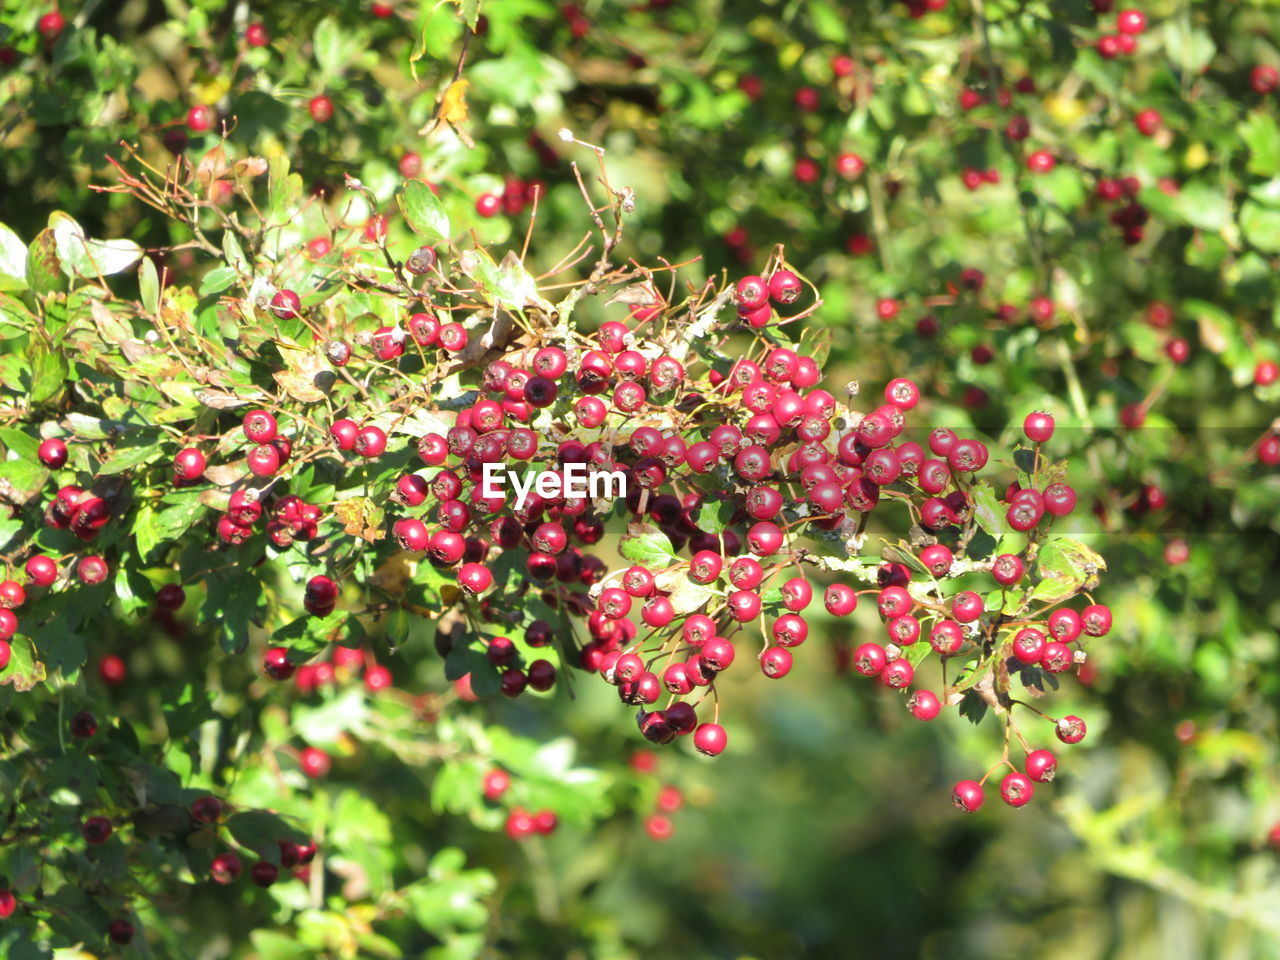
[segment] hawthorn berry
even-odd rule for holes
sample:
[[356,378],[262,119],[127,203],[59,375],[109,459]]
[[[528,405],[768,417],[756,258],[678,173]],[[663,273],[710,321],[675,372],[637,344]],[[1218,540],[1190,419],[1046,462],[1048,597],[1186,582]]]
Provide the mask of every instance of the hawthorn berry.
[[850,586],[842,584],[832,584],[825,589],[824,596],[824,604],[828,612],[835,616],[843,617],[848,616],[856,609],[858,602],[857,595]]
[[182,450],[175,456],[174,465],[174,477],[179,482],[191,482],[200,478],[206,469],[207,463],[205,456],[201,451],[195,448],[187,448]]
[[983,805],[985,798],[982,786],[973,780],[964,780],[955,784],[952,793],[952,801],[954,806],[967,813],[974,813]]
[[712,757],[720,755],[726,747],[727,737],[723,727],[715,723],[701,723],[693,733],[695,747],[700,754]]
[[82,833],[87,843],[94,845],[100,845],[106,842],[112,836],[113,828],[111,821],[104,816],[94,816],[85,821],[82,827]]
[[278,880],[279,868],[275,865],[266,861],[258,861],[251,869],[250,876],[254,885],[264,888],[271,886]]
[[1146,28],[1146,16],[1142,11],[1133,9],[1119,11],[1117,18],[1117,28],[1122,34],[1138,35],[1144,32]]
[[1276,90],[1280,85],[1280,71],[1270,65],[1257,65],[1250,71],[1250,84],[1254,91],[1261,95],[1266,95]]
[[1053,170],[1056,165],[1056,160],[1051,152],[1041,149],[1032,152],[1027,156],[1026,163],[1027,169],[1034,174],[1044,174]]
[[1028,414],[1024,421],[1024,432],[1029,439],[1036,443],[1046,443],[1052,438],[1055,426],[1054,419],[1049,413],[1039,411]]
[[1027,754],[1025,766],[1027,776],[1032,780],[1039,783],[1051,782],[1054,778],[1056,773],[1056,757],[1050,750],[1038,749]]
[[135,935],[135,928],[131,921],[124,918],[115,918],[108,924],[108,937],[115,944],[124,946],[131,943]]
[[328,754],[318,748],[308,746],[299,753],[299,762],[303,773],[310,778],[315,779],[322,778],[329,773],[331,766],[331,760]]
[[907,702],[908,709],[914,718],[923,721],[929,721],[937,717],[941,710],[941,704],[937,695],[930,691],[921,689],[912,693]]
[[294,674],[296,667],[289,660],[289,651],[283,647],[272,647],[266,651],[263,661],[264,672],[272,679],[282,681],[290,679]]
[[65,27],[65,20],[62,14],[55,10],[42,15],[37,21],[36,28],[41,37],[48,43],[53,43],[61,34]]
[[357,455],[367,459],[371,459],[382,455],[386,449],[387,437],[385,433],[379,426],[369,425],[359,430],[352,448]]
[[59,573],[57,565],[53,559],[43,554],[37,554],[28,559],[25,568],[28,579],[39,587],[48,587],[54,583]]
[[49,438],[40,443],[37,453],[38,458],[42,464],[50,469],[60,469],[66,464],[68,457],[68,449],[66,444],[63,440],[56,438]]
[[1074,744],[1083,740],[1087,732],[1086,724],[1080,717],[1069,715],[1056,721],[1055,732],[1061,743]]
[[1003,801],[1011,807],[1020,807],[1026,805],[1034,795],[1034,785],[1030,778],[1023,773],[1016,771],[1012,771],[1005,775],[1000,784],[1000,794]]
[[334,106],[332,98],[322,94],[311,98],[308,103],[308,111],[312,119],[318,123],[326,123],[333,118]]
[[239,856],[233,852],[225,852],[215,857],[212,862],[210,870],[211,878],[220,885],[228,885],[235,881],[239,876],[242,870],[242,865]]

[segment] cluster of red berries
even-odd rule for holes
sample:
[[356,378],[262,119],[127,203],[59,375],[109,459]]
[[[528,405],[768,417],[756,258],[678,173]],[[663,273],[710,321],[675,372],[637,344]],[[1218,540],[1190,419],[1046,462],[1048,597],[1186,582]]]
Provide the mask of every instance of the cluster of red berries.
[[[1095,44],[1099,55],[1106,59],[1112,59],[1133,55],[1138,50],[1138,38],[1146,31],[1147,21],[1144,12],[1134,9],[1124,9],[1117,14],[1115,33],[1102,33]],[[1093,0],[1094,11],[1101,14],[1109,13],[1113,5],[1113,0]]]
[[363,670],[363,684],[368,693],[376,694],[390,687],[393,681],[391,671],[385,666],[377,663],[370,651],[336,644],[329,660],[322,660],[298,666],[294,675],[295,684],[300,693],[309,694],[342,681],[357,678]]
[[537,179],[525,180],[509,175],[505,180],[502,191],[498,193],[488,192],[478,195],[475,206],[477,212],[481,217],[490,218],[502,213],[508,216],[518,216],[524,209],[546,193],[546,182]]
[[[799,302],[810,288],[778,255],[764,274],[744,277],[729,291],[739,322],[725,325],[710,308],[705,330],[668,343],[661,298],[631,306],[631,324],[608,320],[586,344],[518,346],[485,367],[478,390],[461,409],[448,401],[429,414],[444,425],[418,436],[415,452],[426,470],[399,475],[388,498],[405,512],[387,520],[394,545],[455,577],[468,623],[504,623],[493,635],[439,631],[437,645],[443,654],[457,643],[479,643],[506,696],[553,687],[558,668],[535,652],[560,641],[562,660],[603,676],[634,707],[642,736],[658,744],[688,735],[698,751],[714,757],[727,747],[716,684],[753,628],[764,635],[758,666],[768,679],[785,678],[810,631],[806,613],[816,591],[805,571],[854,570],[813,547],[832,538],[857,551],[871,512],[904,508],[919,529],[914,570],[898,561],[881,563],[864,590],[839,582],[819,588],[828,615],[848,618],[862,594],[874,593],[887,635],[857,646],[854,669],[893,690],[907,691],[925,657],[970,654],[989,672],[1006,659],[1029,686],[1076,663],[1080,636],[1100,636],[1111,626],[1105,607],[1054,610],[1041,621],[1022,611],[1016,624],[986,603],[980,583],[947,597],[941,584],[964,575],[990,576],[1001,590],[1018,591],[1031,561],[1013,553],[979,561],[966,554],[975,516],[975,477],[990,456],[984,443],[938,427],[921,444],[904,435],[920,390],[907,378],[888,383],[881,406],[861,414],[822,388],[819,359],[775,341],[786,325],[806,315]],[[318,505],[271,491],[279,473],[316,425],[299,417],[292,437],[284,437],[272,412],[254,408],[241,421],[250,474],[267,485],[237,488],[216,527],[224,544],[245,544],[265,515],[270,539],[280,549],[316,538],[328,518]],[[529,465],[562,471],[572,463],[623,476],[630,532],[621,549],[634,563],[613,573],[591,549],[606,536],[610,505],[539,488],[517,504],[482,484],[488,466]],[[1053,435],[1052,417],[1033,413],[1023,427],[1036,449],[1036,469],[1004,492],[1006,524],[1037,543],[1049,521],[1072,511],[1076,497],[1058,469],[1041,468],[1040,446]],[[341,417],[300,453],[308,460],[328,449],[376,461],[388,450],[383,428]],[[340,647],[333,660],[297,666],[283,645],[267,649],[262,667],[269,676],[314,691],[361,656]],[[437,344],[444,333],[426,296],[401,337],[385,326],[368,339],[373,362],[396,364],[408,339],[422,346]],[[303,605],[312,616],[328,617],[340,603],[340,585],[319,573],[306,582]],[[912,715],[929,720],[963,693],[918,688],[906,699]],[[208,467],[201,451],[189,446],[174,459],[177,482],[195,483]],[[574,423],[601,438],[543,440],[546,423]],[[280,290],[270,306],[286,320],[306,313],[296,292]],[[587,643],[551,623],[555,609],[586,623]],[[299,758],[308,776],[324,775],[329,757],[310,747]],[[755,345],[734,360],[718,345],[744,331]],[[422,249],[412,273],[424,277],[437,266],[434,250]],[[390,682],[389,672],[375,665],[364,676],[371,690]],[[967,290],[981,290],[981,271],[967,271],[958,281]],[[538,817],[513,814],[516,834]],[[688,340],[710,340],[691,362]],[[896,316],[898,301],[885,299],[880,316]],[[726,299],[708,287],[703,304]],[[458,691],[468,695],[475,677],[465,676]],[[532,597],[540,606],[515,613]]]
[[[281,869],[286,870],[305,882],[317,851],[314,839],[301,844],[288,839],[277,840],[277,855],[270,860],[263,856],[250,869],[250,877],[255,886],[265,888],[271,886],[279,880]],[[209,878],[221,885],[233,884],[243,872],[242,858],[234,851],[225,851],[212,858]],[[208,795],[196,799],[191,808],[192,820],[199,825],[216,830],[225,813],[225,805],[216,797]]]
[[[644,824],[645,833],[652,839],[661,842],[668,840],[674,835],[675,827],[671,817],[684,806],[684,793],[674,784],[662,784],[658,788],[654,801],[654,810],[645,817]],[[630,767],[639,774],[653,774],[657,766],[657,756],[649,751],[635,751],[631,756]]]
[[[557,829],[559,820],[555,812],[549,809],[543,809],[532,813],[522,806],[516,805],[510,808],[504,823],[505,832],[512,840],[523,840],[535,835],[550,835]],[[482,787],[484,798],[491,803],[497,803],[508,793],[512,785],[512,778],[508,772],[498,767],[489,771],[484,775]]]

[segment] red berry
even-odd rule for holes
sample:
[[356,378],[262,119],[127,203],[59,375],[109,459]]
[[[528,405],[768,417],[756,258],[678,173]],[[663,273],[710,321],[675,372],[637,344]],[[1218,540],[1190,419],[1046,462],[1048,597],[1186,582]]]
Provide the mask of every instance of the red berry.
[[100,816],[95,816],[86,820],[82,827],[82,833],[87,843],[94,845],[100,845],[106,842],[111,836],[113,832],[113,826],[107,818]]
[[1044,443],[1049,441],[1053,435],[1055,427],[1054,417],[1045,412],[1034,412],[1027,415],[1024,421],[1024,432],[1029,439],[1036,443]]
[[1020,807],[1026,805],[1032,798],[1034,794],[1034,785],[1030,778],[1021,772],[1011,771],[1002,779],[1000,787],[1000,794],[1003,801],[1013,807]]
[[265,652],[263,663],[263,668],[267,675],[278,682],[290,679],[293,675],[296,668],[289,660],[289,651],[283,647],[272,647]]
[[300,316],[302,307],[299,295],[294,290],[280,289],[273,295],[270,305],[273,313],[280,319],[294,319]]
[[865,162],[858,154],[851,152],[841,152],[836,159],[836,171],[843,179],[855,179],[861,175],[865,169]]
[[1031,751],[1027,756],[1025,765],[1027,775],[1032,780],[1039,783],[1051,782],[1054,778],[1056,771],[1056,757],[1051,751],[1043,749]]
[[1046,150],[1036,150],[1029,154],[1026,160],[1026,164],[1029,171],[1035,174],[1043,174],[1052,171],[1056,165],[1056,160],[1052,153]]
[[976,782],[971,780],[959,781],[953,788],[952,801],[956,807],[968,813],[974,813],[983,805],[985,798],[982,786]]
[[853,661],[854,669],[863,676],[872,677],[880,675],[887,665],[887,654],[881,645],[873,643],[863,643],[854,650]]
[[1268,65],[1260,65],[1253,68],[1250,74],[1250,83],[1255,92],[1261,95],[1269,94],[1280,86],[1280,72],[1275,67]]
[[101,679],[110,686],[117,686],[125,682],[127,675],[127,668],[123,660],[118,656],[110,654],[103,657],[98,668]]
[[829,613],[835,616],[849,616],[856,609],[858,602],[857,596],[851,587],[843,584],[831,584],[824,593],[824,604]]
[[913,717],[922,721],[929,721],[937,717],[941,709],[941,703],[935,694],[927,690],[916,690],[907,701],[907,706]]
[[246,28],[245,39],[247,44],[252,47],[263,47],[267,46],[270,40],[269,33],[263,24],[259,23],[253,23]]
[[69,727],[72,735],[79,739],[85,739],[93,736],[97,730],[97,719],[90,711],[78,711],[70,720]]
[[11,609],[22,606],[25,602],[25,591],[19,582],[12,580],[6,580],[0,583],[0,606]]
[[369,459],[381,456],[386,449],[387,439],[385,432],[379,427],[373,425],[369,425],[360,430],[357,435],[353,448],[358,455],[364,458]]
[[308,102],[308,111],[312,119],[318,123],[326,123],[332,118],[334,111],[334,104],[330,97],[323,95],[317,95]]
[[1058,720],[1055,726],[1055,732],[1059,740],[1064,743],[1073,744],[1080,742],[1085,736],[1088,730],[1085,723],[1080,717],[1069,715]]
[[327,753],[315,747],[306,747],[300,752],[299,759],[300,767],[305,775],[311,778],[316,779],[326,776],[329,772],[331,767],[331,759]]
[[1135,116],[1134,121],[1136,129],[1144,136],[1151,137],[1160,129],[1162,122],[1161,114],[1156,110],[1150,108],[1139,111]]
[[771,299],[780,304],[787,305],[796,301],[804,289],[801,280],[793,271],[782,269],[774,272],[769,279],[768,288]]
[[200,478],[203,474],[207,464],[204,454],[196,448],[187,448],[182,450],[175,456],[174,465],[174,473],[175,479],[181,482],[191,482]]
[[57,39],[63,31],[65,26],[65,20],[62,14],[55,10],[43,15],[38,19],[36,27],[38,32],[47,42],[51,43]]
[[736,301],[740,309],[749,311],[756,310],[767,305],[770,292],[769,284],[760,276],[752,275],[743,278],[738,281],[735,288]]
[[496,193],[486,192],[477,197],[475,204],[475,208],[478,214],[484,218],[491,218],[497,215],[502,209],[502,199]]
[[228,852],[219,855],[213,859],[210,870],[212,879],[218,884],[227,885],[235,881],[241,873],[242,865],[239,856],[233,852]]
[[261,444],[250,451],[246,459],[249,470],[255,476],[264,478],[273,476],[279,468],[281,463],[280,451],[274,444]]
[[458,570],[458,582],[460,587],[471,595],[478,595],[489,589],[493,582],[493,577],[491,571],[481,563],[466,563]]
[[1139,35],[1146,30],[1146,17],[1142,11],[1130,9],[1120,11],[1117,17],[1117,28],[1122,34]]
[[122,918],[117,918],[112,920],[108,926],[108,937],[114,943],[120,945],[127,945],[132,942],[135,932],[134,926],[129,920]]
[[279,868],[273,864],[266,861],[258,861],[251,869],[251,880],[256,886],[264,888],[269,887],[278,880]]
[[28,559],[25,568],[28,579],[38,586],[47,587],[53,584],[58,575],[58,566],[49,556],[38,554]]
[[214,110],[209,105],[199,104],[190,108],[186,116],[186,126],[193,132],[200,133],[208,131],[213,125],[216,115]]
[[781,646],[771,646],[760,655],[760,663],[762,671],[766,677],[775,678],[782,678],[790,672],[793,664],[793,656],[789,650]]
[[726,733],[720,725],[713,723],[701,723],[694,732],[694,745],[699,752],[707,756],[717,756],[722,753],[725,748],[727,741]]
[[51,469],[60,469],[68,460],[68,448],[63,440],[56,438],[50,438],[43,441],[40,445],[37,452],[38,458],[42,464]]

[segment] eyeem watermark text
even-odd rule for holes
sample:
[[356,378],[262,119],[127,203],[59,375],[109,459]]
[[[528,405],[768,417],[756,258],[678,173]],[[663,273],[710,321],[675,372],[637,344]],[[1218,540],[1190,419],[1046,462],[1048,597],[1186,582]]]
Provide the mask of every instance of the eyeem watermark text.
[[523,508],[531,491],[546,500],[560,496],[566,499],[613,499],[626,497],[626,474],[620,471],[593,470],[585,463],[569,463],[560,471],[532,471],[522,475],[509,471],[503,464],[487,462],[482,466],[481,496],[485,498],[503,498],[507,479],[516,493],[515,509],[519,510]]

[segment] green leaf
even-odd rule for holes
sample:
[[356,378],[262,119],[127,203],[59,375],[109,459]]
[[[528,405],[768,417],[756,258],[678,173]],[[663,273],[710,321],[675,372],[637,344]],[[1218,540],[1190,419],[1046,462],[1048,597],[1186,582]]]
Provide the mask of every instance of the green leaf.
[[89,278],[118,274],[132,267],[142,256],[142,249],[133,240],[121,239],[107,241],[90,239],[80,224],[67,214],[55,213],[51,218],[53,233],[62,271],[69,277],[82,277]]
[[1271,114],[1260,112],[1253,112],[1238,128],[1238,133],[1249,148],[1250,154],[1248,169],[1250,173],[1266,177],[1273,177],[1280,173],[1280,126]]
[[202,279],[199,291],[199,297],[205,297],[220,293],[236,282],[238,276],[234,268],[227,266],[212,268]]
[[49,471],[36,462],[25,460],[8,460],[0,464],[0,491],[4,492],[7,498],[19,502],[26,502],[35,497],[43,487],[49,476]]
[[158,273],[153,260],[149,257],[144,257],[141,261],[139,267],[139,285],[142,304],[147,313],[152,314],[158,313],[160,305],[160,287]]
[[339,75],[350,61],[358,55],[363,46],[363,38],[349,27],[343,27],[336,18],[329,16],[320,21],[314,30],[313,39],[315,58],[323,73],[330,77]]
[[46,229],[36,236],[27,251],[26,277],[28,285],[39,297],[51,292],[67,290],[67,282],[62,270],[57,250],[57,242],[52,230]]
[[17,282],[9,283],[0,278],[0,289],[24,289],[26,285],[27,263],[27,248],[15,232],[5,224],[0,223],[0,277]]
[[27,351],[31,369],[31,382],[30,393],[31,401],[38,404],[53,400],[62,393],[63,383],[69,372],[68,364],[62,353],[51,346],[44,336],[33,336]]
[[305,842],[305,835],[278,815],[260,810],[251,810],[234,814],[226,821],[226,826],[236,841],[269,860],[279,864],[279,851],[277,840],[291,840],[295,842]]
[[1057,538],[1040,546],[1035,565],[1040,579],[1032,593],[1033,599],[1054,603],[1068,598],[1085,589],[1091,589],[1097,582],[1099,572],[1106,570],[1106,563],[1098,553],[1079,541],[1068,538]]
[[846,11],[839,11],[825,0],[810,0],[807,7],[811,25],[814,31],[821,39],[833,44],[845,44],[848,40],[848,16]]
[[624,558],[653,570],[664,569],[679,560],[668,537],[661,533],[652,533],[624,539],[619,550]]
[[282,152],[272,157],[269,168],[269,212],[272,220],[279,221],[288,213],[302,195],[303,187],[302,177],[295,173],[290,173],[290,163],[287,155]]
[[35,649],[30,639],[23,635],[16,635],[10,639],[10,659],[8,664],[0,673],[0,684],[11,684],[16,692],[25,692],[47,679],[44,664],[37,659]]
[[158,442],[144,445],[117,448],[99,467],[97,472],[99,476],[121,473],[149,460],[158,454],[159,450]]
[[1188,224],[1206,230],[1215,232],[1219,231],[1227,224],[1229,216],[1229,206],[1226,196],[1220,187],[1199,181],[1194,181],[1185,185],[1173,200],[1172,207]]
[[1280,253],[1280,210],[1262,205],[1250,199],[1245,201],[1240,210],[1239,218],[1242,231],[1248,242],[1258,249],[1268,253]]
[[974,512],[975,519],[982,530],[998,541],[1008,532],[1006,511],[1001,508],[994,490],[986,480],[975,483],[973,488]]
[[426,183],[420,180],[409,180],[397,197],[397,202],[410,228],[432,242],[448,242],[450,235],[450,224],[448,216],[438,198]]
[[1210,34],[1205,30],[1191,27],[1191,18],[1176,16],[1168,19],[1164,24],[1164,44],[1169,60],[1178,67],[1190,78],[1198,77],[1204,68],[1210,63],[1216,51],[1216,47]]

